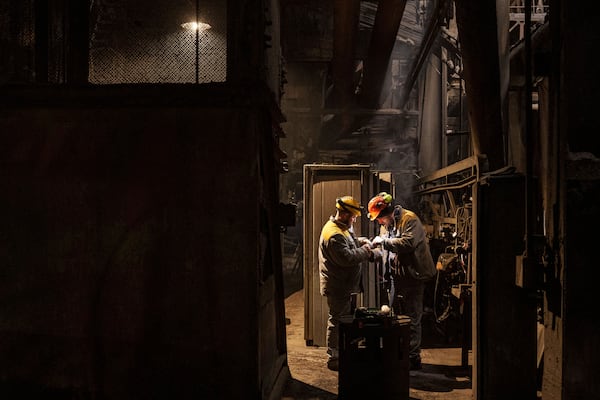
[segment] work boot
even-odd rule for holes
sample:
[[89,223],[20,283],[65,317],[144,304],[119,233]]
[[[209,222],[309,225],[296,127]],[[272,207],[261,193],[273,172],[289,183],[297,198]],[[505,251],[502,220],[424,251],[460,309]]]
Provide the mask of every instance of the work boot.
[[334,357],[330,357],[327,362],[327,368],[333,371],[338,371],[339,369],[339,359]]

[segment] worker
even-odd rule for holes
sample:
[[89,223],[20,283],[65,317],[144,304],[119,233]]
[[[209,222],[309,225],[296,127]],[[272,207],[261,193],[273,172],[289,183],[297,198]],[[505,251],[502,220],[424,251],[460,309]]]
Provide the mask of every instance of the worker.
[[371,241],[376,246],[380,246],[384,251],[384,260],[392,271],[391,276],[393,287],[392,295],[389,301],[394,313],[406,315],[411,318],[409,349],[409,361],[411,370],[418,370],[422,368],[421,359],[421,320],[423,312],[423,300],[425,285],[427,281],[434,277],[437,272],[430,251],[425,229],[419,218],[414,212],[394,204],[392,196],[385,192],[381,192],[370,200],[368,204],[368,216],[371,221],[377,221],[380,225],[380,234]]
[[351,314],[352,294],[360,291],[361,263],[371,260],[380,259],[383,253],[380,249],[371,249],[368,239],[364,238],[358,239],[354,233],[353,226],[363,207],[351,196],[344,196],[336,199],[336,213],[324,225],[321,232],[318,251],[320,282],[320,294],[326,297],[329,310],[326,335],[328,359],[327,367],[332,370],[337,371],[339,367],[339,353],[338,349],[340,316]]

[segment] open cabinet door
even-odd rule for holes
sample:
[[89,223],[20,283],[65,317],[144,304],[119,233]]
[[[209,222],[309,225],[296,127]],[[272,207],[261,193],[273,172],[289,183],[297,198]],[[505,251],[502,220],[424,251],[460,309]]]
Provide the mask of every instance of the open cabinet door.
[[[304,283],[305,317],[305,338],[307,345],[326,346],[326,331],[328,315],[327,300],[319,293],[319,280],[318,247],[321,229],[331,215],[335,215],[335,204],[336,198],[346,195],[351,195],[363,205],[368,199],[370,192],[370,178],[369,165],[342,165],[308,164],[304,166],[304,236],[303,240],[304,250]],[[368,236],[369,222],[364,212],[360,219],[357,219],[354,229],[357,236]],[[368,272],[368,265],[364,265],[362,270]],[[365,305],[360,298],[361,305]]]

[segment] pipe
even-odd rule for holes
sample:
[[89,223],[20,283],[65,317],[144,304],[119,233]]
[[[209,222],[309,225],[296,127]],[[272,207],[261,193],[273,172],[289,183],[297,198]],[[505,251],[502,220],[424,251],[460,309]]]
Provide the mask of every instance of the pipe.
[[532,0],[525,0],[525,17],[524,32],[525,54],[525,135],[526,161],[525,172],[526,176],[525,189],[526,203],[525,220],[525,256],[530,258],[533,257],[533,245],[532,241],[534,222],[533,217],[533,195],[534,189],[532,184],[533,164],[532,122],[532,55],[531,32],[531,18]]
[[400,96],[398,107],[400,109],[404,108],[409,98],[412,89],[419,76],[422,67],[436,38],[437,38],[440,28],[440,16],[442,7],[445,3],[445,0],[436,0],[433,13],[422,42],[418,55],[413,63]]

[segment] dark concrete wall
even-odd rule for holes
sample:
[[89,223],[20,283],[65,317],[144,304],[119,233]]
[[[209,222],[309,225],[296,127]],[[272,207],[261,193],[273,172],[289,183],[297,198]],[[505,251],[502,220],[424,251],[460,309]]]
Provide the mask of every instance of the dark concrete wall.
[[[260,204],[268,211],[276,195],[276,186],[263,188],[263,179],[273,185],[270,122],[257,107],[187,107],[185,99],[177,104],[150,105],[108,105],[111,101],[92,102],[74,97],[67,100],[47,97],[40,106],[4,107],[0,115],[0,254],[2,276],[0,286],[0,391],[28,391],[90,394],[104,398],[257,398],[262,385],[283,367],[278,325],[277,283],[272,274],[260,274],[263,260],[258,247]],[[267,227],[262,228],[268,240],[278,235],[269,235],[274,220],[267,218]],[[281,267],[276,259],[270,261],[271,271]],[[175,93],[162,93],[166,98],[179,98]],[[270,282],[259,290],[262,281]]]

